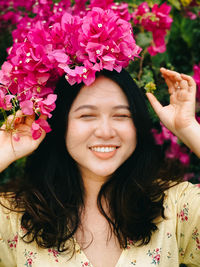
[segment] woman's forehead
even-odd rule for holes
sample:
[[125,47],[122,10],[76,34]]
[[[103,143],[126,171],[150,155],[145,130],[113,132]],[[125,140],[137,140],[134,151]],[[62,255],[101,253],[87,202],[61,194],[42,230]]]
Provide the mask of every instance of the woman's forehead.
[[88,102],[88,104],[91,100],[92,102],[99,101],[108,102],[110,101],[114,103],[127,104],[128,104],[128,102],[126,96],[121,88],[117,83],[106,77],[102,76],[101,76],[96,79],[94,83],[89,86],[83,86],[81,89],[74,102],[74,104],[76,104],[80,102]]

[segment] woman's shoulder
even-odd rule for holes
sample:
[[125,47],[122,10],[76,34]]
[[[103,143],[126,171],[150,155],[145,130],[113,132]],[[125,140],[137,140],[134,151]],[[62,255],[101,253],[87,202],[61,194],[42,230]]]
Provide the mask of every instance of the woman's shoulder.
[[200,216],[200,186],[198,185],[193,184],[189,182],[185,181],[180,183],[176,185],[172,185],[169,189],[165,191],[165,195],[164,206],[166,213],[168,213],[173,214],[174,211],[174,215],[183,214],[183,210],[189,214],[189,213],[195,215],[199,214]]
[[172,184],[172,185],[169,189],[165,191],[165,196],[166,194],[167,198],[173,198],[179,200],[177,199],[186,198],[188,197],[192,199],[196,197],[199,198],[200,198],[200,185],[198,184],[193,184],[187,181],[182,182],[177,184]]
[[6,232],[14,232],[18,231],[20,224],[20,220],[22,213],[17,207],[15,201],[15,197],[13,193],[0,193],[0,233],[1,235],[5,233]]

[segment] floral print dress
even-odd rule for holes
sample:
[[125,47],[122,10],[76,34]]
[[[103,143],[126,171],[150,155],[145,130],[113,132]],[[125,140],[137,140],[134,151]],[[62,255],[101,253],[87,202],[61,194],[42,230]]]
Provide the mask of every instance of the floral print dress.
[[[142,267],[158,266],[165,267],[178,267],[180,263],[184,263],[190,267],[200,267],[200,188],[187,182],[184,182],[167,190],[164,205],[166,219],[157,219],[157,224],[158,230],[153,234],[149,244],[141,247],[134,246],[133,242],[129,241],[128,248],[123,250],[115,267],[133,267],[131,266]],[[8,211],[1,206],[0,209],[0,267],[45,267],[94,267],[77,243],[75,247],[76,252],[72,258],[66,253],[59,253],[55,248],[47,249],[42,249],[34,242],[27,244],[20,238],[24,232],[20,225],[20,214]]]

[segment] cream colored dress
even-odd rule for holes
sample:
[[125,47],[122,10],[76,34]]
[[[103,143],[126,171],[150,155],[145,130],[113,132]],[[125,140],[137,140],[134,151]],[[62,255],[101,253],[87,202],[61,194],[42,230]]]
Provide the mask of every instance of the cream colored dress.
[[[184,263],[188,266],[193,266],[200,267],[200,188],[187,182],[183,182],[167,191],[164,203],[165,213],[167,219],[160,221],[157,225],[159,230],[154,233],[149,244],[141,247],[135,247],[130,240],[128,248],[123,251],[115,267],[148,267],[152,266],[171,267],[178,267],[180,263]],[[1,206],[0,211],[0,267],[61,267],[96,267],[91,264],[77,243],[76,246],[76,253],[71,259],[64,253],[60,253],[55,249],[45,249],[39,248],[35,242],[28,244],[24,243],[19,237],[24,234],[23,230],[20,226],[20,215],[13,212],[6,212]]]

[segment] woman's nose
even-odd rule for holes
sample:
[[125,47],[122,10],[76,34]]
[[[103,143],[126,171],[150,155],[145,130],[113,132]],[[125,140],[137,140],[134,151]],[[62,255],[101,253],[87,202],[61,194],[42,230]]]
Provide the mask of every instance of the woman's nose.
[[96,127],[95,132],[95,136],[99,138],[105,139],[109,139],[114,137],[116,134],[116,132],[113,126],[111,121],[109,119],[105,119],[105,118],[101,120],[100,119]]

